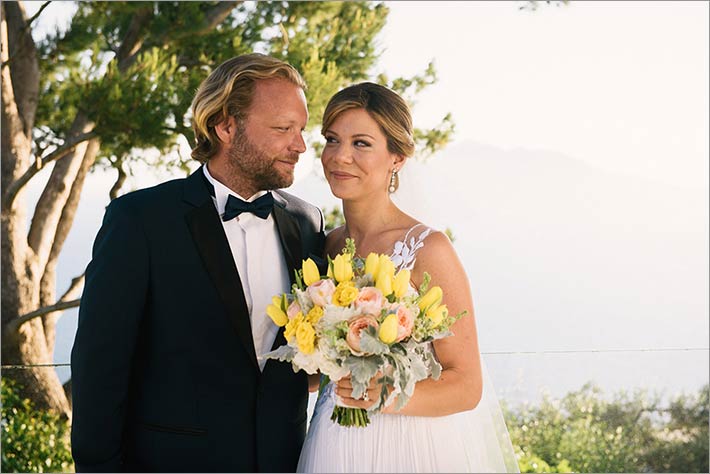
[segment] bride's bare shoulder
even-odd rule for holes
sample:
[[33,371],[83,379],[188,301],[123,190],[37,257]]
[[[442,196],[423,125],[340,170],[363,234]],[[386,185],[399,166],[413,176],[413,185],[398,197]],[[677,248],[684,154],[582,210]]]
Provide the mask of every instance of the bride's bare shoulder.
[[443,232],[432,229],[423,241],[423,245],[418,251],[415,265],[414,272],[419,278],[424,270],[431,275],[433,280],[437,277],[443,277],[446,273],[460,275],[465,272],[462,264],[448,236]]

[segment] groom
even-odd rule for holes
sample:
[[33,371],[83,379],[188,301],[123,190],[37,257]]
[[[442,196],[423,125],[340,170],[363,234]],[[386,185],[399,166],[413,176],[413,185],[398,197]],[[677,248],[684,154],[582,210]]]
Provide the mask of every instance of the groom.
[[78,471],[294,472],[305,434],[308,385],[306,374],[293,372],[290,364],[260,360],[258,356],[286,342],[282,333],[264,313],[273,295],[289,290],[295,270],[310,254],[321,255],[324,238],[322,215],[317,208],[277,189],[293,183],[294,167],[305,147],[302,134],[308,119],[303,80],[294,67],[268,56],[251,54],[232,58],[216,68],[200,86],[192,104],[193,124],[197,143],[191,155],[205,164],[190,176],[125,195],[109,205],[88,266],[72,357],[73,408],[72,451]]

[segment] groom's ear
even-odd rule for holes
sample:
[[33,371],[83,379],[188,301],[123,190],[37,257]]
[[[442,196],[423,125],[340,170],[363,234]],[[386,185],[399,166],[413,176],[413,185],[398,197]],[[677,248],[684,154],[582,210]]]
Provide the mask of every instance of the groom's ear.
[[220,141],[228,144],[232,142],[233,135],[235,134],[237,129],[236,124],[236,118],[230,115],[225,118],[216,125],[215,126],[215,132]]

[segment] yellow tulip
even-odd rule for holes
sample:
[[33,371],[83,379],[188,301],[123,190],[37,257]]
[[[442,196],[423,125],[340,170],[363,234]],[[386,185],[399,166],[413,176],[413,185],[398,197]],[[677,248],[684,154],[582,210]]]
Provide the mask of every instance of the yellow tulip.
[[288,317],[284,311],[280,307],[273,304],[267,305],[266,312],[267,314],[277,326],[281,327],[285,326],[288,322]]
[[399,271],[393,281],[393,289],[394,293],[397,298],[402,298],[406,294],[409,287],[410,275],[410,271],[406,269]]
[[438,305],[440,306],[433,307],[426,312],[426,316],[433,321],[433,327],[437,327],[443,320],[448,314],[448,310],[446,305]]
[[378,273],[375,280],[376,282],[375,286],[380,290],[385,297],[391,294],[393,290],[394,265],[389,258],[383,255],[380,259],[379,264]]
[[425,311],[433,305],[438,305],[441,301],[443,297],[443,292],[439,286],[435,286],[430,288],[426,294],[422,296],[418,304],[420,310]]
[[283,311],[285,313],[287,309],[289,304],[288,302],[288,298],[286,294],[281,294],[283,295],[277,295],[272,297],[272,304]]
[[379,257],[379,268],[381,268],[383,264],[388,266],[392,268],[392,271],[394,271],[394,264],[390,258],[390,257],[384,254],[380,254]]
[[398,333],[398,319],[396,314],[389,314],[385,319],[380,326],[379,331],[379,338],[383,343],[387,344],[391,344],[396,340]]
[[349,254],[340,254],[336,256],[333,262],[333,274],[335,278],[338,282],[350,281],[352,279],[353,275],[352,267]]
[[378,254],[374,253],[370,253],[367,257],[365,263],[365,273],[372,275],[373,279],[377,276],[377,272],[379,267],[379,262],[380,258]]
[[320,280],[320,274],[316,264],[312,259],[308,258],[308,259],[302,262],[302,269],[303,279],[304,283],[308,286]]

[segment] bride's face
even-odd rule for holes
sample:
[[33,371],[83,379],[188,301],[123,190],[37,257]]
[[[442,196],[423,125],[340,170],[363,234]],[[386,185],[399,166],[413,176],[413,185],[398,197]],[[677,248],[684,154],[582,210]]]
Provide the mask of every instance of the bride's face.
[[326,142],[321,158],[324,173],[334,195],[340,199],[351,200],[375,195],[379,193],[386,195],[391,172],[401,159],[388,151],[386,137],[375,120],[363,109],[351,109],[340,114],[328,129],[324,131]]

